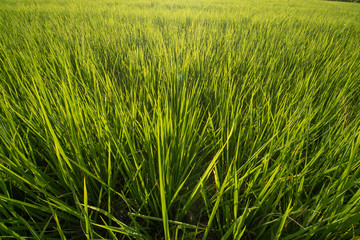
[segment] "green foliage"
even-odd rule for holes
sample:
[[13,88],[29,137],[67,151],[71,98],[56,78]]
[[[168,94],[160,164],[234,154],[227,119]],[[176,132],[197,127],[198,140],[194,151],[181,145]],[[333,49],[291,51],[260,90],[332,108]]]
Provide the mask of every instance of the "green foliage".
[[330,0],[328,1],[333,1],[346,2],[360,3],[360,0]]
[[0,236],[21,239],[310,239],[351,239],[360,235],[360,59],[360,5],[311,0],[242,1],[192,0],[179,1],[167,0],[103,1],[8,0],[0,2]]

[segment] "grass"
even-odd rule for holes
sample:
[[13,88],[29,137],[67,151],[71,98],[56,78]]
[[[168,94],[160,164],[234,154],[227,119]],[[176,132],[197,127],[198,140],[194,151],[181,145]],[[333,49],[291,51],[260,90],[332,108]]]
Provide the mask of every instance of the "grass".
[[145,1],[82,0],[44,1],[7,0],[0,3],[0,234],[3,239],[271,239],[355,239],[360,236],[360,110],[360,45],[360,5],[312,0],[292,1],[215,1]]

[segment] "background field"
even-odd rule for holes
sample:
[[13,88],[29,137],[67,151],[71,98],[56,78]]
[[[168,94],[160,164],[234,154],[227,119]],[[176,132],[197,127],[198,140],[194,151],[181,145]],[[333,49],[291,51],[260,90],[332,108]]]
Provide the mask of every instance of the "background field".
[[242,0],[187,0],[183,1],[165,0],[154,1],[88,0],[79,1],[63,0],[1,0],[0,5],[0,236],[5,239],[263,239],[355,239],[360,235],[360,4],[309,0]]

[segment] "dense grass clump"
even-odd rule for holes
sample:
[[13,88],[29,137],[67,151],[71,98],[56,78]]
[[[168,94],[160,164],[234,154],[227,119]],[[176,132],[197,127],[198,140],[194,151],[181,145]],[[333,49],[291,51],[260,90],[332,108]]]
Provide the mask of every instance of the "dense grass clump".
[[113,0],[49,1],[2,0],[0,7],[0,236],[18,239],[281,239],[354,239],[360,235],[360,5],[311,0],[263,1],[207,0],[195,1],[151,0],[117,1]]

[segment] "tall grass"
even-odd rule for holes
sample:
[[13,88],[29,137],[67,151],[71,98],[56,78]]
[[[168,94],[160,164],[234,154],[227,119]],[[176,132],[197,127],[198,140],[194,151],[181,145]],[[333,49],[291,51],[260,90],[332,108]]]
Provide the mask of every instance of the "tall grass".
[[32,1],[8,0],[0,2],[0,236],[4,238],[27,239],[295,239],[350,239],[360,236],[360,65],[360,23],[360,5],[355,4],[315,1],[191,1],[93,1]]

